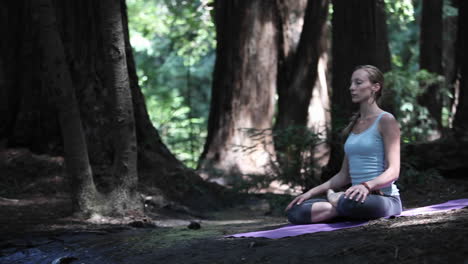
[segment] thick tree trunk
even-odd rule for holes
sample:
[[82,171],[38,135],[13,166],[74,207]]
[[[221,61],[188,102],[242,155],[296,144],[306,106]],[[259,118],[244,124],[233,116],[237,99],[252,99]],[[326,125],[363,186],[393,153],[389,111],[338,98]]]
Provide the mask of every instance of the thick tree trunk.
[[[443,75],[442,58],[443,46],[442,31],[443,27],[442,20],[442,14],[443,0],[424,0],[422,6],[421,30],[420,41],[420,68],[439,75]],[[439,85],[431,85],[418,100],[423,106],[427,107],[431,115],[437,122],[439,130],[442,130],[442,99],[439,92]]]
[[[205,182],[192,171],[188,170],[168,150],[161,141],[148,117],[144,100],[139,87],[129,41],[124,0],[107,3],[99,1],[85,0],[81,1],[53,1],[54,13],[57,19],[56,25],[64,54],[63,61],[72,77],[70,87],[74,88],[97,192],[96,204],[101,205],[97,210],[104,214],[119,214],[127,212],[141,211],[142,204],[136,193],[138,174],[143,175],[142,189],[153,194],[162,194],[167,198],[200,209],[219,206],[222,202],[219,195],[223,190]],[[36,4],[29,0],[17,1],[0,1],[0,32],[5,33],[1,42],[0,65],[9,65],[0,69],[4,71],[0,93],[5,95],[7,104],[2,104],[5,110],[0,116],[3,126],[0,131],[0,142],[10,148],[26,147],[37,154],[64,155],[63,147],[59,121],[72,121],[60,119],[55,104],[45,87],[49,83],[44,77],[45,56],[38,52],[38,28],[32,20],[31,5]],[[140,165],[136,166],[137,154]],[[104,31],[106,25],[111,31]]]
[[457,56],[458,61],[457,62],[458,73],[459,77],[457,106],[453,124],[453,128],[457,136],[458,135],[466,135],[468,130],[468,53],[467,49],[468,45],[468,1],[459,1],[458,6],[459,6],[458,23]]
[[[351,75],[356,66],[366,64],[370,64],[376,66],[383,72],[387,72],[391,68],[386,25],[385,4],[383,0],[333,0],[333,6],[334,10],[332,22],[332,96],[331,116],[332,120],[331,153],[330,160],[324,172],[323,178],[327,178],[333,175],[340,169],[343,156],[343,141],[340,137],[341,130],[347,125],[348,121],[352,114],[357,108],[352,103],[349,91],[349,86]],[[384,109],[389,107],[384,106],[389,102],[383,102]]]
[[301,126],[306,127],[307,123],[308,111],[309,104],[312,97],[312,91],[317,78],[317,69],[319,58],[324,51],[321,45],[321,36],[328,12],[328,0],[321,1],[309,1],[305,14],[304,25],[297,51],[288,69],[279,73],[279,76],[284,75],[286,80],[280,83],[284,86],[278,86],[278,113],[275,128],[280,129],[284,129],[290,126]]
[[6,102],[5,107],[7,112],[1,118],[3,126],[0,136],[6,146],[27,147],[36,152],[49,151],[56,154],[57,146],[61,144],[58,122],[55,110],[48,102],[49,98],[46,92],[37,85],[41,83],[40,64],[39,56],[35,55],[35,28],[32,23],[29,5],[24,1],[11,1],[1,1],[2,11],[0,30],[2,34],[2,48],[0,52],[4,67],[4,84],[0,89],[4,90]]
[[58,113],[62,135],[65,155],[65,161],[68,174],[71,180],[72,190],[73,211],[82,213],[87,215],[96,210],[96,191],[89,162],[87,148],[81,124],[81,120],[78,106],[74,91],[70,73],[65,58],[64,49],[57,28],[54,10],[50,0],[37,0],[32,2],[33,20],[38,28],[38,35],[39,47],[41,52],[42,64],[43,85],[45,85],[51,99],[55,103]]
[[[450,16],[444,17],[443,24],[443,66],[444,70],[445,84],[448,88],[450,92],[454,95],[452,98],[445,98],[447,104],[449,109],[453,113],[455,113],[455,106],[454,102],[456,91],[455,91],[457,76],[457,52],[456,48],[457,34],[458,34],[457,29],[458,29],[457,22],[457,15]],[[447,126],[451,129],[453,122],[453,115],[449,117]]]
[[267,131],[256,140],[248,134],[247,129],[262,130],[269,130],[272,126],[272,118],[274,110],[274,94],[276,90],[277,58],[277,19],[275,15],[275,5],[268,1],[254,0],[250,1],[234,0],[220,0],[215,2],[217,35],[217,57],[215,66],[212,93],[212,99],[209,119],[207,140],[201,157],[200,168],[208,171],[219,170],[230,175],[257,174],[264,174],[273,152],[272,143]]
[[[298,142],[286,141],[280,137],[293,138],[286,131],[294,133],[310,133],[308,126],[314,116],[324,112],[316,111],[309,112],[312,103],[316,103],[316,108],[322,106],[320,100],[317,96],[321,91],[313,91],[322,87],[317,81],[319,60],[326,50],[323,40],[323,35],[328,13],[329,0],[322,0],[318,1],[309,1],[305,9],[304,23],[296,50],[280,48],[280,54],[287,54],[285,62],[279,64],[278,83],[278,111],[275,126],[276,135],[275,142],[275,149],[277,153],[277,158],[283,174],[294,175],[304,187],[312,187],[318,180],[310,174],[312,166],[316,165],[312,156],[314,151],[313,146],[304,140]],[[289,29],[283,25],[282,31]],[[316,93],[312,102],[313,92]]]
[[[296,55],[302,32],[303,32],[305,11],[306,11],[308,0],[276,0],[278,19],[279,38],[278,66],[277,87],[277,91],[279,99],[278,102],[280,105],[282,98],[286,98],[289,84],[288,82],[294,68],[294,59]],[[276,121],[275,126],[278,126],[278,121]]]
[[104,66],[106,68],[104,86],[110,91],[112,120],[112,129],[114,132],[112,138],[114,157],[113,156],[112,175],[116,180],[116,184],[113,188],[111,196],[116,212],[122,212],[128,208],[133,208],[133,210],[142,210],[142,204],[137,192],[138,175],[137,166],[137,143],[136,139],[134,115],[127,65],[127,57],[125,51],[125,43],[124,28],[122,22],[122,13],[120,0],[100,0],[102,20],[102,31],[104,54],[105,61]]

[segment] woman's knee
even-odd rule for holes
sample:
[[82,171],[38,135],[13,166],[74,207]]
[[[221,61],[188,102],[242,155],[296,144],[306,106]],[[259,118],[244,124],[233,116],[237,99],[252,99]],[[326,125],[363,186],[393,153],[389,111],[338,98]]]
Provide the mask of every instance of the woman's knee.
[[306,224],[311,223],[311,205],[307,205],[301,204],[303,205],[296,205],[291,208],[287,211],[287,216],[290,223],[295,224]]

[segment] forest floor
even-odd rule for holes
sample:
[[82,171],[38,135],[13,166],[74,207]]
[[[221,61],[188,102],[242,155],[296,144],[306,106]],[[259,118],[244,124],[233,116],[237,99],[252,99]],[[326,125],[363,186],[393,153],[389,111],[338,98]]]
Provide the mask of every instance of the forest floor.
[[[288,224],[280,209],[271,207],[280,204],[276,195],[257,195],[250,203],[207,214],[204,219],[187,216],[132,222],[130,218],[123,222],[99,224],[91,221],[85,222],[69,217],[70,200],[66,196],[54,194],[54,197],[41,196],[0,199],[0,263],[180,263],[369,263],[468,263],[468,208],[427,215],[374,220],[363,226],[329,232],[323,232],[279,239],[253,238],[230,238],[225,235],[243,232],[272,229]],[[402,193],[405,209],[443,202],[453,199],[468,198],[467,182],[453,179],[435,179],[428,183],[416,185],[414,191]],[[200,229],[188,229],[189,222],[200,223]]]
[[[229,238],[231,234],[262,230],[269,230],[288,224],[282,209],[291,200],[290,196],[268,194],[252,195],[244,204],[195,217],[187,214],[170,212],[149,213],[147,218],[102,219],[96,217],[86,222],[69,216],[71,205],[69,197],[58,189],[51,189],[52,182],[61,180],[54,176],[44,183],[45,187],[33,186],[41,192],[16,194],[1,189],[16,182],[0,182],[0,240],[0,264],[31,263],[35,264],[82,263],[270,263],[462,263],[468,263],[468,208],[424,215],[373,220],[363,226],[329,232],[322,232],[278,239],[254,238]],[[401,194],[405,209],[440,203],[455,199],[468,198],[468,182],[459,179],[429,178],[423,182],[411,184],[411,189],[403,188]]]

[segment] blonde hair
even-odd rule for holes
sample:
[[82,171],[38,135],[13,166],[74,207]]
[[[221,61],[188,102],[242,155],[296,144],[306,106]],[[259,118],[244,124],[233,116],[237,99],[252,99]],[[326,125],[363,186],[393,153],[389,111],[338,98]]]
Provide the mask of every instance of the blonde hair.
[[[354,69],[353,73],[358,70],[362,70],[366,71],[367,74],[370,82],[374,84],[378,84],[380,85],[380,89],[374,94],[374,101],[379,101],[382,95],[382,93],[384,86],[384,76],[382,72],[376,67],[372,65],[359,65]],[[349,134],[356,123],[360,116],[359,110],[352,115],[352,116],[349,123],[342,132],[345,139]]]

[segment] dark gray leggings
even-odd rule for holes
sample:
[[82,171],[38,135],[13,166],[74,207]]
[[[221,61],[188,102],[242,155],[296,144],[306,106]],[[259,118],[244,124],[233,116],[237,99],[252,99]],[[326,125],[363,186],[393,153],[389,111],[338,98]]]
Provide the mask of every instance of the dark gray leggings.
[[[366,199],[364,203],[358,202],[354,200],[346,199],[341,195],[336,208],[339,216],[349,219],[374,219],[387,216],[397,215],[401,213],[402,209],[401,201],[399,196],[369,195]],[[316,199],[305,200],[302,204],[293,206],[292,208],[287,211],[288,220],[293,224],[308,224],[312,223],[313,216],[311,216],[311,207],[314,202],[327,202],[327,200],[323,198],[314,198]]]

